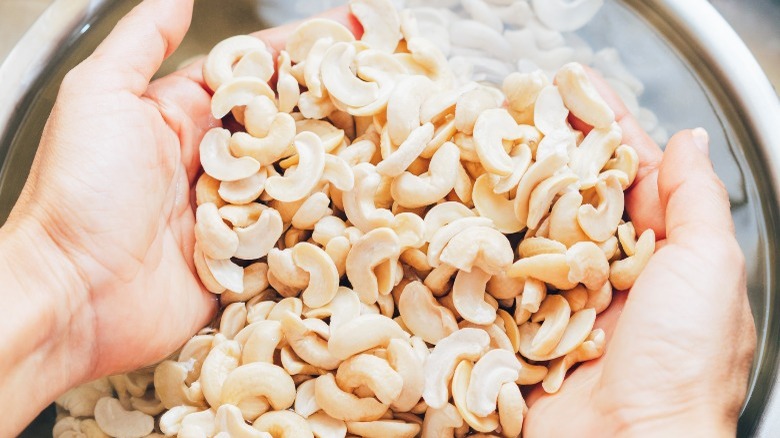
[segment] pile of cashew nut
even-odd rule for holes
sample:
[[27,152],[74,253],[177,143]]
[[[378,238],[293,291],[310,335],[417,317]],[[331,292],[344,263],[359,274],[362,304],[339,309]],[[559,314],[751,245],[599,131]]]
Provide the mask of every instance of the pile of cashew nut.
[[[458,84],[445,55],[421,33],[414,14],[397,10],[386,0],[352,0],[350,9],[366,30],[360,40],[338,22],[315,18],[300,25],[275,60],[262,40],[242,35],[220,42],[205,60],[204,75],[213,93],[213,116],[235,122],[236,129],[213,128],[199,146],[204,172],[196,185],[195,267],[206,289],[220,296],[222,310],[218,319],[157,366],[96,381],[71,390],[56,401],[61,411],[54,437],[323,437],[460,437],[473,433],[507,437],[520,436],[526,408],[522,390],[538,384],[549,394],[559,390],[568,371],[578,363],[600,357],[605,350],[605,332],[594,327],[596,316],[610,305],[614,289],[629,289],[655,250],[655,237],[650,229],[638,236],[631,222],[625,221],[624,193],[633,183],[639,164],[635,150],[622,142],[621,128],[579,64],[566,64],[551,78],[541,71],[509,74],[500,86],[474,82]],[[572,116],[591,128],[583,132],[571,127]]]

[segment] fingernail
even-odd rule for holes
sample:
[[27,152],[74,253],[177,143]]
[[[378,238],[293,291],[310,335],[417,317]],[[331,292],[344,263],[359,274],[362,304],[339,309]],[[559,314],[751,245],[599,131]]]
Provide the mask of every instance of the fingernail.
[[709,151],[709,146],[710,138],[707,132],[704,128],[699,127],[693,130],[692,131],[693,140],[695,145],[700,151],[706,155],[708,155]]

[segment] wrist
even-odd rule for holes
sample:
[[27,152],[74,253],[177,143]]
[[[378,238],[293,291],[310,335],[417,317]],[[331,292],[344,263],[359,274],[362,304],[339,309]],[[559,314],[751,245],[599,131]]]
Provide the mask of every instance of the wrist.
[[0,370],[3,374],[5,383],[1,386],[0,403],[5,410],[18,414],[10,417],[23,424],[16,425],[21,427],[63,391],[89,377],[91,364],[90,345],[92,338],[85,315],[88,311],[88,289],[78,270],[42,225],[36,220],[16,217],[0,229],[0,277],[3,285],[0,296],[8,305],[0,308],[0,316],[6,337],[0,348]]

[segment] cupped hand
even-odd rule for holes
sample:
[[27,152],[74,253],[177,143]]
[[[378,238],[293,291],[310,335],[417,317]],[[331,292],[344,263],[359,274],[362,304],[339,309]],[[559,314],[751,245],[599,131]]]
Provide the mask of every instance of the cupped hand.
[[716,175],[708,157],[709,139],[705,131],[700,129],[682,132],[673,137],[664,152],[645,134],[617,97],[596,74],[590,74],[601,93],[613,108],[623,130],[624,142],[636,148],[641,162],[637,178],[626,199],[627,210],[639,233],[650,227],[655,231],[658,249],[629,292],[618,292],[610,308],[600,316],[597,325],[605,329],[608,341],[605,355],[576,369],[564,382],[558,394],[546,395],[539,388],[528,397],[530,407],[524,429],[524,436],[562,437],[581,436],[734,436],[739,413],[746,396],[747,382],[756,342],[755,328],[747,297],[744,258],[735,238],[727,191]]
[[[67,333],[60,333],[72,357],[73,382],[139,368],[164,358],[210,321],[217,309],[216,299],[201,286],[193,267],[194,219],[190,193],[200,170],[198,147],[205,132],[221,123],[210,115],[210,93],[202,77],[201,62],[150,83],[163,61],[177,48],[190,26],[193,0],[146,0],[125,17],[95,52],[66,76],[49,120],[27,184],[8,223],[36,222],[60,249],[66,262],[79,274],[79,287],[64,292],[66,308],[51,316],[62,321]],[[290,26],[256,33],[275,51],[282,47]],[[355,28],[342,11],[334,17]]]

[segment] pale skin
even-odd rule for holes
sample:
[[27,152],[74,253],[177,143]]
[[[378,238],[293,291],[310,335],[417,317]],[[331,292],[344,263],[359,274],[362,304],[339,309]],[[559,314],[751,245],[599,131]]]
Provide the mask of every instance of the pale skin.
[[[122,21],[95,53],[66,76],[42,139],[28,182],[8,222],[0,230],[0,272],[6,304],[0,310],[5,341],[0,344],[0,412],[5,412],[0,435],[15,435],[45,406],[68,388],[97,377],[128,371],[161,360],[212,319],[218,303],[199,283],[192,264],[194,218],[189,195],[199,171],[198,143],[207,130],[220,124],[209,115],[210,97],[198,64],[167,77],[150,82],[163,60],[175,50],[189,27],[193,0],[146,0]],[[610,336],[606,356],[576,369],[555,395],[531,394],[524,436],[734,436],[755,345],[755,330],[747,299],[743,256],[735,240],[727,193],[708,160],[708,140],[699,130],[676,134],[663,154],[604,85],[600,89],[615,109],[624,130],[624,142],[637,148],[642,162],[638,180],[628,195],[627,208],[639,231],[654,228],[661,247],[629,293],[620,292],[598,323]],[[256,34],[278,51],[291,27],[284,27]],[[330,15],[359,33],[359,25],[341,9]]]

